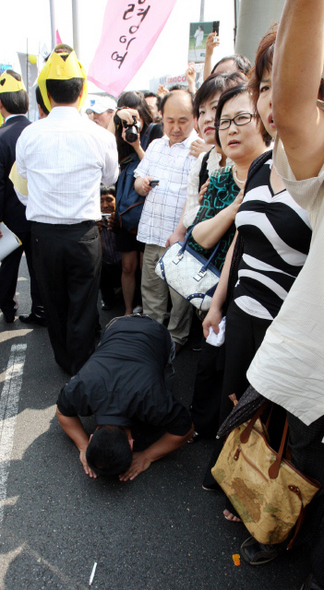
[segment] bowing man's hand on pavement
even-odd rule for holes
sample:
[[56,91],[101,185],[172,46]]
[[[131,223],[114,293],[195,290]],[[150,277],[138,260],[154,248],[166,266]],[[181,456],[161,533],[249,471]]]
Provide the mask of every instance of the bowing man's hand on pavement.
[[122,481],[134,480],[138,475],[149,468],[151,464],[151,460],[146,456],[144,451],[140,452],[133,452],[133,458],[132,463],[128,470],[124,473],[119,476],[119,480]]
[[97,474],[92,470],[90,468],[87,463],[86,456],[86,450],[81,450],[80,453],[79,457],[84,469],[85,473],[91,478],[97,478]]

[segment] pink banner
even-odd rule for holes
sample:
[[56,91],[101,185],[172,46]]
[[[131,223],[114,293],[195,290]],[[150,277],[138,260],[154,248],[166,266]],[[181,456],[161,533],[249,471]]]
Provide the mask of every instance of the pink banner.
[[101,39],[94,58],[90,66],[87,79],[94,82],[97,86],[117,98],[137,72],[151,50],[159,36],[177,0],[135,0],[132,4],[127,0],[108,0],[105,12]]
[[56,31],[56,45],[61,44],[62,44],[62,42],[58,29]]

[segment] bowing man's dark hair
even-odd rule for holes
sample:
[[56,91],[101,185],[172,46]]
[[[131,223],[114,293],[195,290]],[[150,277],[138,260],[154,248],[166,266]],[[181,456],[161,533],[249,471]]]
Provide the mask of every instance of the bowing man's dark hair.
[[132,454],[127,435],[124,429],[117,426],[102,426],[95,431],[89,444],[86,451],[86,457],[88,465],[95,473],[103,475],[118,475],[125,472],[130,466],[132,462]]

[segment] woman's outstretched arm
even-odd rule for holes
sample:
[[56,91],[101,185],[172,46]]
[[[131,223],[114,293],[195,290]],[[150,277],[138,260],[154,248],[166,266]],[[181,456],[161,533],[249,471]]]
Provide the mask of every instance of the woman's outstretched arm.
[[283,142],[290,166],[297,180],[316,176],[323,165],[324,159],[324,112],[317,107],[317,101],[324,63],[324,0],[286,0],[276,40],[273,70],[273,116],[280,138]]

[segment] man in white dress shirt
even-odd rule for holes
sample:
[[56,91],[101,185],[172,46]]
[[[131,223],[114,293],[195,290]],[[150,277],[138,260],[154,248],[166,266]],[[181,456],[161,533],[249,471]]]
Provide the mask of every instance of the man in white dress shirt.
[[[137,239],[146,244],[144,254],[142,276],[142,297],[144,313],[163,324],[166,316],[169,293],[172,301],[172,306],[168,328],[175,342],[177,353],[185,343],[189,334],[192,312],[192,306],[162,281],[155,273],[156,263],[165,251],[166,247],[178,239],[173,235],[181,216],[186,199],[188,175],[195,158],[189,154],[191,144],[197,137],[194,127],[193,105],[192,98],[189,92],[181,90],[171,92],[163,98],[161,108],[165,135],[151,144],[146,151],[144,157],[135,171],[135,190],[146,198],[138,229]],[[149,182],[154,179],[159,180],[159,185],[152,189]]]
[[26,216],[32,223],[32,244],[35,269],[39,281],[48,320],[49,335],[57,363],[70,374],[75,374],[83,365],[94,350],[97,315],[97,304],[101,265],[101,245],[98,229],[95,221],[101,218],[100,205],[100,182],[110,185],[116,181],[118,173],[117,152],[114,136],[105,129],[80,116],[78,112],[85,98],[86,84],[85,72],[72,49],[66,46],[57,46],[46,63],[39,77],[38,82],[45,105],[50,112],[48,117],[30,125],[20,137],[16,152],[17,169],[19,174],[28,181],[28,197],[18,196],[26,206]]

